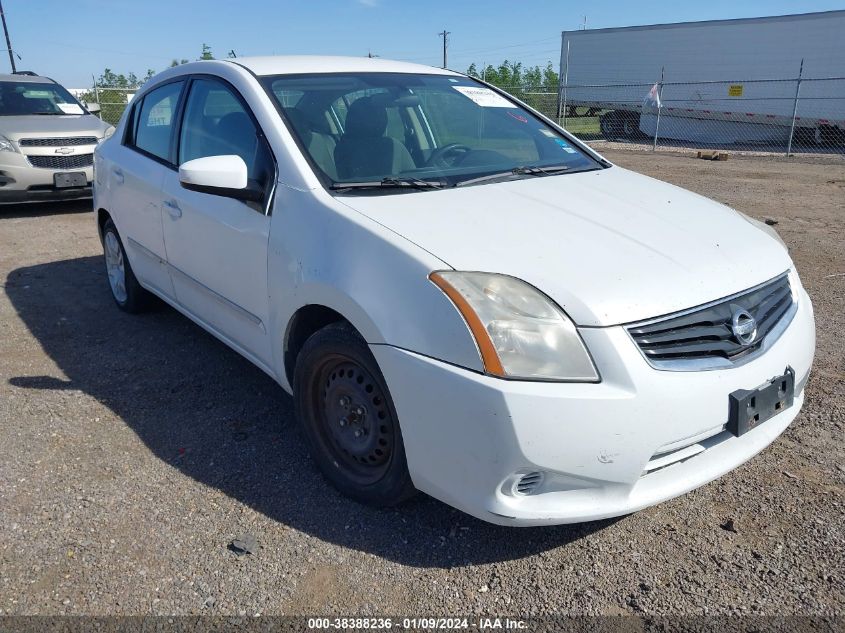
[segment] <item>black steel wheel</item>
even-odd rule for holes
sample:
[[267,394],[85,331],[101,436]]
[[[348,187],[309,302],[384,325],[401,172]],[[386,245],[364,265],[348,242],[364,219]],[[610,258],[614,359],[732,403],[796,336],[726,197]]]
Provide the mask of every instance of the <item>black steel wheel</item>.
[[401,433],[393,404],[383,377],[367,345],[350,325],[338,323],[327,326],[310,337],[298,355],[294,375],[294,395],[298,417],[311,453],[324,475],[343,493],[365,503],[382,506],[397,504],[415,493],[407,467]]

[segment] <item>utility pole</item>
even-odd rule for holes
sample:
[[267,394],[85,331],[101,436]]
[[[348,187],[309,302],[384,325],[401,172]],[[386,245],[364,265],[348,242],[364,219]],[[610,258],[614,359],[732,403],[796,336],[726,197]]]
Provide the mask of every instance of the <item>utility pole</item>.
[[447,67],[447,55],[448,37],[451,33],[445,30],[437,35],[443,38],[443,68],[446,69]]
[[14,55],[11,44],[4,11],[2,5],[2,0],[0,0],[0,18],[2,18],[2,22],[10,61],[12,73],[16,73],[16,67],[14,57]]

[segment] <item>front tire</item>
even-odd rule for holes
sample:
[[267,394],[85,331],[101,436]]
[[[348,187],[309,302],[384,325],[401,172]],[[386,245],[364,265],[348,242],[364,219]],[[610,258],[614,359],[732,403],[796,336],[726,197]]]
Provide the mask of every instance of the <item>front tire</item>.
[[325,477],[342,493],[360,502],[381,507],[395,505],[411,497],[415,492],[408,470],[402,437],[394,406],[382,374],[367,345],[356,331],[347,323],[334,323],[318,331],[307,340],[297,358],[293,383],[296,415],[301,425],[310,453]]
[[106,271],[109,285],[114,301],[120,309],[128,313],[140,313],[149,306],[151,296],[139,283],[133,272],[118,232],[112,220],[108,219],[103,227],[103,243]]

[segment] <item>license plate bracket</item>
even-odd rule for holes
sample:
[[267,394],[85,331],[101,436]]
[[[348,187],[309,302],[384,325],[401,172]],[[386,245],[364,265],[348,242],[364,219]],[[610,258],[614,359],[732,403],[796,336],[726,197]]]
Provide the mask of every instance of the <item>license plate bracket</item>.
[[85,187],[88,183],[87,177],[85,172],[59,172],[54,174],[54,186],[57,188],[62,188]]
[[792,406],[794,400],[795,372],[791,367],[787,367],[783,375],[774,377],[761,387],[751,390],[740,389],[729,394],[730,409],[727,430],[736,436],[740,436]]

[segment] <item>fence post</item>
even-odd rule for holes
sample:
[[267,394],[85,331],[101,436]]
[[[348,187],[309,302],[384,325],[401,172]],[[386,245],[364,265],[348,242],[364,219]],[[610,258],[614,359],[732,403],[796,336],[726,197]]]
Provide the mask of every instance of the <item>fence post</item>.
[[566,116],[567,88],[568,82],[569,57],[570,49],[570,43],[567,39],[566,53],[563,79],[562,96],[560,90],[558,94],[558,123],[565,128]]
[[791,153],[791,149],[793,141],[795,126],[797,115],[797,110],[799,101],[800,89],[803,73],[803,66],[804,60],[802,57],[799,69],[799,74],[796,83],[796,90],[794,99],[794,103],[789,136],[786,154],[788,158]]
[[96,80],[92,74],[93,86],[96,102],[100,106],[100,110],[98,116],[102,121],[102,104],[100,104],[100,99]]
[[653,142],[653,151],[656,151],[659,128],[662,106],[662,91],[665,71],[665,67],[661,67],[661,77],[657,93],[657,99],[658,103],[657,116],[655,131]]

